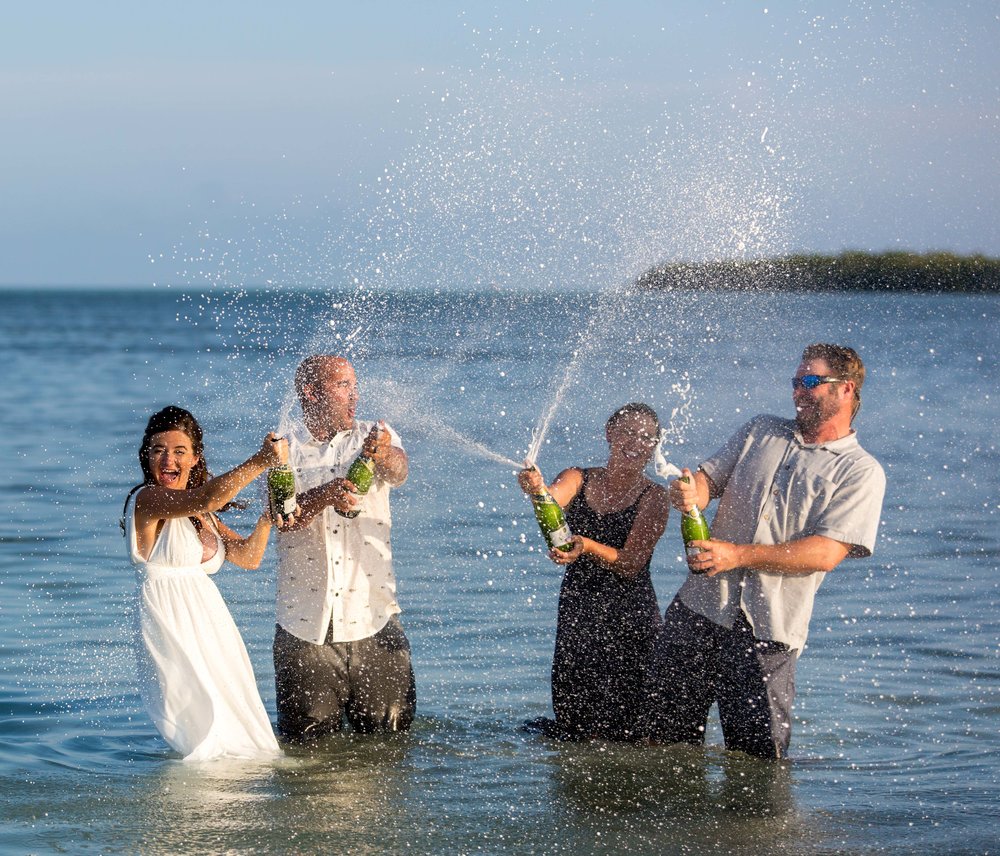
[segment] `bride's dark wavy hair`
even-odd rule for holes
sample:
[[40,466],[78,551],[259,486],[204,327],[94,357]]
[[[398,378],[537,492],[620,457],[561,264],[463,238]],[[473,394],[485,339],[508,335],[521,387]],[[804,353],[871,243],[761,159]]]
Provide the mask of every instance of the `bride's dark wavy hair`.
[[200,487],[211,478],[205,459],[202,427],[189,411],[176,406],[170,405],[153,414],[148,421],[139,451],[138,456],[144,479],[143,484],[147,485],[155,482],[149,463],[149,456],[152,438],[157,434],[173,430],[181,431],[191,440],[193,453],[199,457],[198,463],[191,469],[187,485],[188,489]]

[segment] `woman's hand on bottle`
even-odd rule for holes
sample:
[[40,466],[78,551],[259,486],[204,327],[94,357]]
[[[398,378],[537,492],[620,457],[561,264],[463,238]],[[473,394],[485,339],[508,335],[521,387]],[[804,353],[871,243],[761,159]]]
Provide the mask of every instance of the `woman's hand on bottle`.
[[582,537],[578,535],[573,535],[570,540],[571,548],[568,552],[554,548],[549,551],[549,556],[556,564],[563,565],[568,565],[580,558],[584,551],[584,543]]
[[545,488],[544,480],[538,468],[525,462],[525,468],[520,471],[517,476],[519,485],[524,493],[531,495],[537,495],[543,492]]
[[288,443],[287,439],[280,437],[271,431],[264,439],[259,453],[262,463],[268,468],[287,464],[288,460]]
[[272,518],[269,511],[265,513],[269,520],[281,531],[290,531],[297,528],[298,518],[298,508],[293,512],[285,515],[279,514]]

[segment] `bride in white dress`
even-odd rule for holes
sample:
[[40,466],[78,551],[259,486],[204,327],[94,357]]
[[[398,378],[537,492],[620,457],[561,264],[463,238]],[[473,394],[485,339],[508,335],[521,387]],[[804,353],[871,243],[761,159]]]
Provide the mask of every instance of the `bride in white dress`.
[[211,479],[204,461],[201,427],[188,411],[169,406],[150,417],[138,455],[145,479],[126,499],[126,538],[141,586],[138,614],[139,634],[137,649],[141,695],[156,727],[169,745],[191,762],[220,757],[257,758],[281,754],[258,690],[243,640],[211,577],[227,559],[246,569],[260,566],[272,524],[267,513],[261,516],[251,536],[244,538],[221,522],[215,514],[267,468],[287,461],[287,442],[269,433],[258,452],[233,470]]

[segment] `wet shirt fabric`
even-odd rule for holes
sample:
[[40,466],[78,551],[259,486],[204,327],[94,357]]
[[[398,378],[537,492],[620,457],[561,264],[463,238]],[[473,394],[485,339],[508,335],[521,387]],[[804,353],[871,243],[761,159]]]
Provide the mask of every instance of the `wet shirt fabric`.
[[[552,698],[557,724],[569,737],[619,739],[630,739],[641,707],[642,691],[654,638],[660,623],[659,609],[650,576],[649,563],[634,577],[628,580],[603,567],[592,556],[584,555],[567,567],[560,592],[555,652],[552,670]],[[646,488],[633,504],[623,510],[601,515],[589,506],[584,495],[592,471],[584,469],[582,486],[565,511],[571,532],[621,550],[633,526]]]
[[[277,622],[286,632],[319,646],[330,636],[334,642],[351,642],[374,636],[401,610],[397,602],[391,547],[390,486],[377,477],[362,501],[362,513],[349,520],[329,506],[304,529],[278,534]],[[297,489],[300,493],[345,476],[375,422],[357,420],[350,430],[336,433],[328,443],[316,440],[301,422],[289,434],[289,462],[295,473]],[[400,438],[388,424],[392,445],[402,449]]]
[[[777,544],[816,534],[850,545],[850,557],[869,557],[874,548],[886,483],[883,468],[859,443],[855,432],[830,443],[805,444],[794,420],[764,414],[747,423],[701,467],[722,495],[711,529],[713,538],[734,543]],[[800,651],[806,641],[815,595],[827,573],[820,571],[793,575],[740,568],[717,576],[689,575],[678,593],[686,607],[729,629],[743,610],[757,639],[778,641]]]
[[216,534],[217,550],[211,558],[202,562],[204,546],[192,522],[186,518],[166,519],[147,560],[139,554],[134,520],[135,498],[128,503],[126,534],[130,558],[136,568],[140,588],[137,614],[137,661],[140,693],[154,724],[167,743],[187,761],[202,761],[221,757],[254,758],[280,754],[242,638],[210,574],[216,573],[225,561],[225,547]]

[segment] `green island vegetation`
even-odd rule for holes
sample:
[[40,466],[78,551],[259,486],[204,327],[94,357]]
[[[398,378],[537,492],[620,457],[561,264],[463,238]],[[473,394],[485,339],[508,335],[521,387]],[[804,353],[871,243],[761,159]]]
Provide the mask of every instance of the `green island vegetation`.
[[895,251],[876,253],[846,251],[838,255],[796,255],[760,260],[668,263],[651,269],[637,279],[637,287],[655,289],[778,290],[801,291],[892,291],[966,293],[1000,293],[1000,259],[979,255],[958,255],[946,252],[918,253]]

